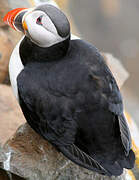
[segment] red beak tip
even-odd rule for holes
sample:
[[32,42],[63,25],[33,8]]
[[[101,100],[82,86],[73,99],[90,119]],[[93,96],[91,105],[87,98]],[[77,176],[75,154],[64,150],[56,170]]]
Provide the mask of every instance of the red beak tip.
[[4,16],[3,21],[5,23],[14,29],[15,29],[13,24],[14,22],[14,20],[17,14],[23,10],[28,8],[17,8],[15,9],[14,9],[10,11]]

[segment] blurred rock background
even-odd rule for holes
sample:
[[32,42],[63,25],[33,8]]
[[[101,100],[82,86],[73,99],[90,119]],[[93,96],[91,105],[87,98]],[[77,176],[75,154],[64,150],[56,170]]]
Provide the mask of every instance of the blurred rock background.
[[[72,26],[73,32],[81,37],[94,44],[100,51],[105,52],[109,52],[119,59],[120,59],[123,64],[127,70],[131,75],[122,88],[122,92],[127,111],[129,112],[139,125],[138,115],[139,99],[139,85],[138,81],[139,71],[138,59],[139,55],[139,35],[138,37],[139,29],[138,21],[139,13],[139,4],[138,0],[131,1],[129,0],[92,0],[94,1],[86,0],[64,0],[55,0],[61,8],[65,10],[69,18],[76,27]],[[17,103],[12,93],[11,87],[9,86],[8,69],[8,65],[10,56],[12,51],[16,44],[19,40],[21,38],[22,34],[14,31],[2,22],[2,19],[7,12],[12,9],[18,7],[28,7],[40,2],[39,0],[0,0],[0,84],[0,143],[3,145],[13,135],[18,127],[25,122],[25,120]],[[4,172],[0,168],[0,179],[5,180],[15,175],[9,174],[4,176]],[[118,68],[115,67],[115,63],[112,63],[110,66],[118,71]],[[19,155],[22,156],[19,150],[20,148],[16,147],[15,152],[18,151]],[[12,147],[11,142],[13,141],[12,139],[6,143]],[[15,138],[18,134],[18,130],[14,136]],[[40,0],[45,1],[47,0]]]

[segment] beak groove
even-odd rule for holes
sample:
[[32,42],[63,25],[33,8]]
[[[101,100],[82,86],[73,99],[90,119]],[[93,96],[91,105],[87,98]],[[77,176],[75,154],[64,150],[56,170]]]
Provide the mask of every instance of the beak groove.
[[18,8],[14,9],[8,12],[3,19],[4,22],[11,27],[16,30],[17,30],[14,25],[14,21],[16,16],[22,11],[28,9],[26,8]]

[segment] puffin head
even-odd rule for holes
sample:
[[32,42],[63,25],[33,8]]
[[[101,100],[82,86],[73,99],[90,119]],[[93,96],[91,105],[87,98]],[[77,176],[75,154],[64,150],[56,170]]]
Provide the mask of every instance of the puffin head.
[[69,39],[70,35],[70,25],[68,20],[64,13],[57,8],[51,5],[47,4],[43,4],[33,8],[19,8],[12,10],[6,14],[4,18],[4,22],[5,22],[9,25],[16,30],[21,31],[34,43],[40,47],[49,47],[66,40],[67,39]]

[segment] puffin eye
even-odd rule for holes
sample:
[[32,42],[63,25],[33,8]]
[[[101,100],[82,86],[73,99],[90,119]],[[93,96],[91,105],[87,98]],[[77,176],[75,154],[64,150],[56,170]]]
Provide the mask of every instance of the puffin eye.
[[42,25],[42,21],[41,23],[42,19],[42,16],[41,16],[37,18],[36,22],[38,25]]

